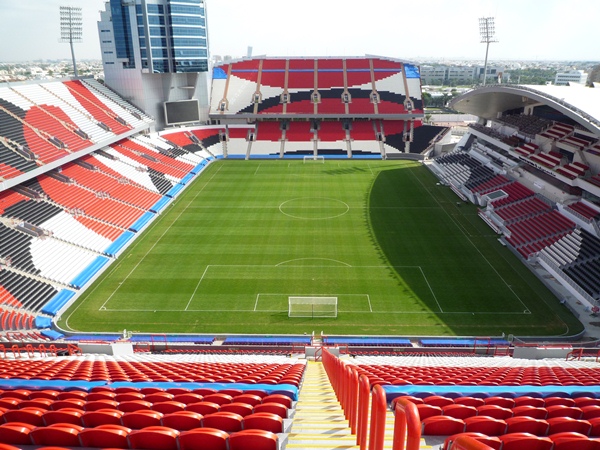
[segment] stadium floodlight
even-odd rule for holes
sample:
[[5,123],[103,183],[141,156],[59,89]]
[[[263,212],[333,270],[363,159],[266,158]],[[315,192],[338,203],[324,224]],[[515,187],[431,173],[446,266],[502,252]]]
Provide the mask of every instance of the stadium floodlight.
[[60,6],[60,25],[61,35],[60,42],[64,43],[66,42],[70,44],[74,73],[74,77],[78,76],[75,57],[73,43],[82,43],[82,8],[69,6]]
[[499,42],[495,38],[495,30],[494,17],[483,17],[479,19],[479,26],[481,39],[480,43],[486,43],[486,52],[484,66],[483,85],[486,85],[487,70],[488,58],[489,44]]

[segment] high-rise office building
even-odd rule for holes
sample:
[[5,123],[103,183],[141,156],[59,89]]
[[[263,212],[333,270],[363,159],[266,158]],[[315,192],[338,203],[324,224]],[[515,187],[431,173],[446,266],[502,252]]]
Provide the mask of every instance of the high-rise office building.
[[[156,119],[156,129],[164,128],[169,122],[186,122],[195,119],[195,103],[188,100],[198,100],[197,122],[208,120],[209,93],[208,41],[205,0],[108,0],[98,25],[106,84],[135,105]],[[171,106],[170,111],[179,111],[176,119],[165,115],[165,103]],[[182,108],[176,108],[181,103]]]

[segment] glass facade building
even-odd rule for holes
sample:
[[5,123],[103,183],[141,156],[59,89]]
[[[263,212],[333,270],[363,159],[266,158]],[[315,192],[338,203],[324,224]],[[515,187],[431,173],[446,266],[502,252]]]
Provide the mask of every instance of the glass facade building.
[[208,71],[208,49],[205,8],[204,0],[110,0],[111,11],[115,40],[115,44],[118,58],[126,59],[122,68],[136,68],[135,47],[139,48],[139,68],[152,73],[171,73],[204,72]]
[[106,85],[114,90],[154,119],[153,129],[160,130],[167,126],[165,107],[167,102],[198,100],[200,122],[208,122],[210,76],[206,8],[207,0],[107,0],[98,25]]

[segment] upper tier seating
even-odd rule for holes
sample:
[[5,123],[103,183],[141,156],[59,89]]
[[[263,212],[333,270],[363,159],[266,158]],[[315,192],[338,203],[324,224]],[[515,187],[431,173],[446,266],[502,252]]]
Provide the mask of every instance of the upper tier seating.
[[397,61],[374,57],[345,59],[328,58],[304,59],[298,58],[280,59],[258,58],[227,63],[214,68],[212,88],[211,115],[215,116],[224,114],[277,116],[281,114],[304,115],[332,115],[336,116],[372,114],[404,114],[422,111],[419,73],[414,66]]
[[81,81],[52,82],[36,84],[21,84],[8,87],[0,87],[0,169],[0,178],[9,179],[65,156],[73,152],[86,149],[95,143],[100,143],[130,130],[134,127],[146,127],[150,119],[93,79]]

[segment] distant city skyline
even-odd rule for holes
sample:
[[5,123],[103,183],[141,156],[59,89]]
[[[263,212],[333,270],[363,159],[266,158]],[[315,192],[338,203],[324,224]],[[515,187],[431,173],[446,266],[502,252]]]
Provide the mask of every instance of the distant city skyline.
[[[210,50],[212,55],[244,56],[251,45],[254,55],[283,56],[358,56],[369,54],[405,59],[484,60],[485,46],[480,43],[478,17],[495,16],[497,42],[490,45],[490,61],[510,60],[555,61],[599,61],[600,53],[597,49],[600,35],[597,19],[600,15],[600,2],[573,0],[567,3],[556,0],[453,0],[408,1],[373,0],[366,2],[355,0],[305,0],[301,2],[284,2],[280,0],[206,0]],[[82,7],[83,15],[83,43],[74,45],[77,59],[101,59],[97,23],[105,6],[105,0],[0,0],[0,42],[0,62],[67,59],[71,56],[68,44],[59,44],[59,5]]]

